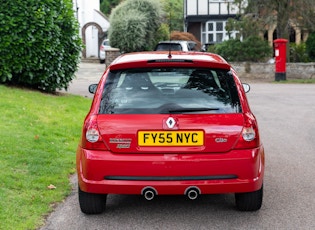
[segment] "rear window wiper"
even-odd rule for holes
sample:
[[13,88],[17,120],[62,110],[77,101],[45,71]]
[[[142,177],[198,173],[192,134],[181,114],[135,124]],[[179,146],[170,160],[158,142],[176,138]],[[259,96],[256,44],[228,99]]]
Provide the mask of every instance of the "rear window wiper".
[[182,108],[172,109],[168,110],[168,113],[174,114],[179,113],[187,113],[196,112],[211,111],[215,111],[220,109],[218,108],[208,108],[203,107],[199,108]]

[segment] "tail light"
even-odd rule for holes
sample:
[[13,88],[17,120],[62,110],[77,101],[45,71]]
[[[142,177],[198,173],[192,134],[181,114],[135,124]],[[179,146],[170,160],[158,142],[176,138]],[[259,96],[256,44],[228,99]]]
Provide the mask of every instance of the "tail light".
[[259,146],[260,144],[260,138],[259,136],[257,124],[255,120],[252,116],[248,115],[245,115],[245,124],[242,130],[241,134],[237,143],[235,147],[235,149],[246,149],[255,148]]
[[101,51],[104,51],[105,49],[103,45],[101,45],[100,48]]
[[100,134],[97,124],[97,116],[95,115],[93,115],[86,119],[83,130],[82,139],[82,147],[86,149],[101,150],[105,150],[107,149]]

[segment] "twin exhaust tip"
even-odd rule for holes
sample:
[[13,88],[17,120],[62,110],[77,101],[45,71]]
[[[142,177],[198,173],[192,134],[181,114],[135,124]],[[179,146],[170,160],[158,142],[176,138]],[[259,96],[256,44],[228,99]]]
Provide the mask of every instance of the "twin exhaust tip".
[[143,195],[145,199],[149,201],[154,199],[154,197],[158,194],[156,190],[157,189],[155,189],[152,187],[146,187],[142,189],[141,194]]
[[198,198],[198,197],[201,193],[200,189],[199,188],[195,186],[190,186],[192,187],[189,187],[186,189],[184,194],[191,200],[194,200]]
[[[194,186],[190,186],[185,190],[184,195],[186,195],[190,200],[194,200],[198,198],[198,197],[201,193],[200,189],[198,187]],[[155,196],[159,194],[158,193],[156,189],[152,187],[148,186],[148,187],[143,188],[141,192],[141,195],[143,195],[145,199],[149,201],[154,199]]]

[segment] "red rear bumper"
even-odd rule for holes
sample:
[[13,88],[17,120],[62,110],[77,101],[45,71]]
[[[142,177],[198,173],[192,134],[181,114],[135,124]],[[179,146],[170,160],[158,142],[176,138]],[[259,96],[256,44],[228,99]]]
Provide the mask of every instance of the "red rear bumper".
[[264,150],[262,146],[259,148],[248,150],[235,150],[222,154],[133,154],[113,154],[107,151],[98,151],[86,150],[79,147],[77,150],[77,169],[79,185],[82,191],[92,193],[115,194],[140,194],[144,188],[149,186],[154,188],[158,195],[169,194],[184,194],[187,188],[193,186],[199,188],[201,194],[235,193],[256,191],[261,188],[263,182],[264,168]]

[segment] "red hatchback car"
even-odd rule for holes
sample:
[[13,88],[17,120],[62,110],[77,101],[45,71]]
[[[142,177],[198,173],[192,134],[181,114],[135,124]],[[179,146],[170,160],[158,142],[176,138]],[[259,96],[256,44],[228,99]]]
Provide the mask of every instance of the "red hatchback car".
[[249,90],[249,86],[241,83],[232,67],[221,57],[215,54],[195,52],[141,52],[122,55],[109,66],[97,85],[91,85],[89,89],[91,93],[95,93],[93,102],[84,122],[81,140],[77,150],[77,169],[79,185],[79,202],[82,212],[89,214],[102,213],[105,208],[107,194],[141,194],[149,201],[157,195],[185,195],[192,200],[203,194],[235,193],[236,208],[242,211],[254,211],[261,208],[263,195],[264,158],[264,149],[260,139],[257,122],[248,104],[245,92]]

